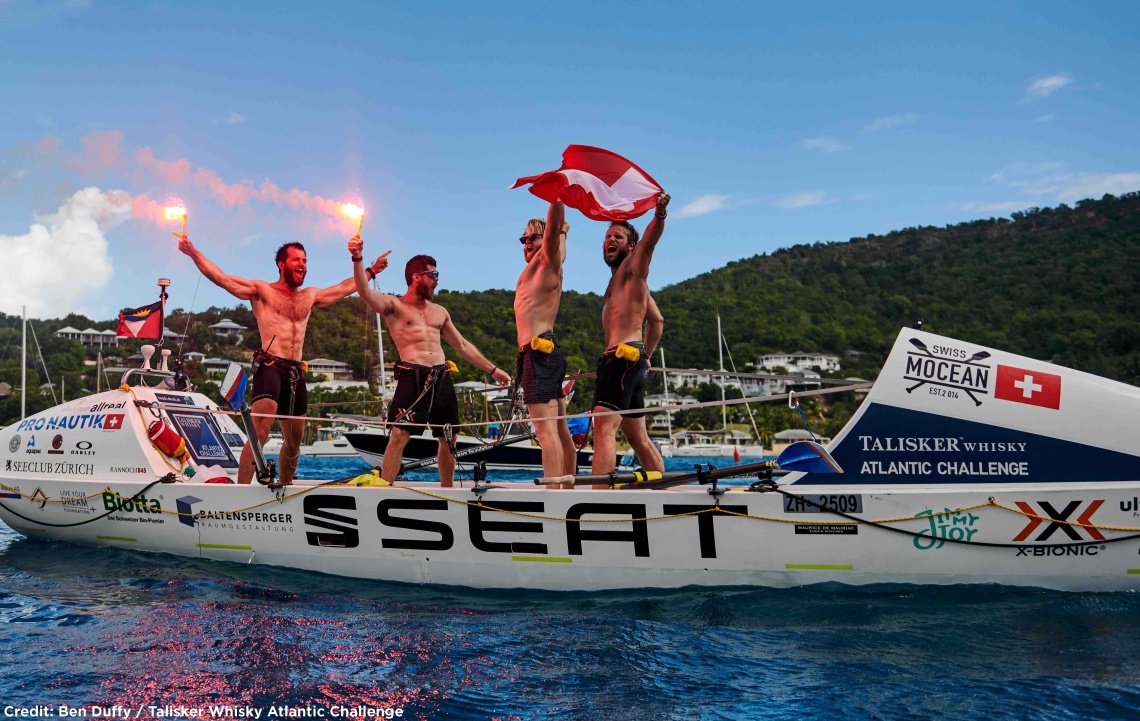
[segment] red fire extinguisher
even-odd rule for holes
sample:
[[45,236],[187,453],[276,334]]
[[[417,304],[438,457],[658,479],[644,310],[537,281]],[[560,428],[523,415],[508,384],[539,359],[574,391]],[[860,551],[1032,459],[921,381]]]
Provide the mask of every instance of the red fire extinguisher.
[[165,420],[160,418],[152,422],[148,428],[148,435],[155,447],[168,456],[186,461],[188,457],[185,441]]

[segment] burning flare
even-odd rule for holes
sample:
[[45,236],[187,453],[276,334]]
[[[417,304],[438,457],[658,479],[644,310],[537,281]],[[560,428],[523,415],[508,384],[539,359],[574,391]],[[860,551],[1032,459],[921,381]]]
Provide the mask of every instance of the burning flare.
[[176,220],[181,219],[182,223],[182,235],[185,235],[186,231],[186,220],[187,212],[185,208],[180,206],[167,206],[165,209],[165,215],[168,220]]
[[350,218],[358,219],[358,225],[357,236],[359,236],[361,231],[364,213],[364,210],[355,204],[347,203],[340,206],[341,213]]

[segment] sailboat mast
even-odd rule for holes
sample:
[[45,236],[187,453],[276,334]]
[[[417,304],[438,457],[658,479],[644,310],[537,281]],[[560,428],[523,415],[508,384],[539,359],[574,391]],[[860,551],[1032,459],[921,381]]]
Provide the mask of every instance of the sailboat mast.
[[22,316],[23,320],[21,354],[21,421],[26,417],[26,385],[27,381],[26,374],[26,360],[27,348],[26,344],[27,322],[26,306],[22,306]]
[[[718,346],[719,370],[723,372],[725,369],[723,363],[723,337],[721,329],[721,320],[718,312],[717,316]],[[723,432],[727,434],[727,411],[724,402],[726,398],[725,391],[725,377],[720,375],[720,381],[722,400],[722,416]]]
[[[385,411],[384,395],[386,384],[386,377],[384,353],[383,342],[383,332],[381,315],[377,312],[376,319],[378,338],[379,376],[380,393],[381,401],[381,416]],[[379,293],[378,279],[373,277],[373,288]]]

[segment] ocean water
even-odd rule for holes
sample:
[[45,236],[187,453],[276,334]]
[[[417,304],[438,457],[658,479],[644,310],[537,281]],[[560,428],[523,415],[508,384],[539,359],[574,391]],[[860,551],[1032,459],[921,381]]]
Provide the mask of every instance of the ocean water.
[[[28,540],[0,525],[0,711],[47,706],[55,719],[60,704],[114,710],[131,718],[157,718],[214,709],[230,718],[384,718],[459,719],[1140,719],[1140,594],[1078,594],[997,586],[815,586],[792,589],[723,588],[592,593],[498,592],[353,580],[312,573]],[[335,478],[365,468],[362,461],[305,461],[303,475]],[[687,469],[692,459],[670,464]]]

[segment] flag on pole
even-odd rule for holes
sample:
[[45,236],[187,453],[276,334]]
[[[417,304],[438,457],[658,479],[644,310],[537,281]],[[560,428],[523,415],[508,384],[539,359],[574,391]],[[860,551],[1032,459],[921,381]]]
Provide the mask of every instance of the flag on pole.
[[563,152],[563,162],[560,169],[518,179],[512,189],[530,183],[530,193],[549,202],[561,201],[594,220],[613,221],[628,220],[639,217],[655,207],[657,196],[664,191],[658,183],[631,161],[604,149],[589,146],[571,145]]
[[162,338],[163,322],[163,304],[161,300],[151,304],[119,313],[119,323],[116,333],[117,337],[127,337],[151,339],[158,339]]
[[238,364],[231,361],[223,378],[220,388],[227,404],[236,412],[240,412],[245,405],[245,397],[248,384],[248,373]]

